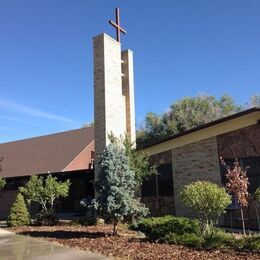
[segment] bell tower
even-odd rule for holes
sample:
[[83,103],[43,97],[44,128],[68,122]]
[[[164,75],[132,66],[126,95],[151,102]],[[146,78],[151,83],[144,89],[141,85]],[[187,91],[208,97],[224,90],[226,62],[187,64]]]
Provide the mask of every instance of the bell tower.
[[120,32],[126,33],[126,31],[120,27],[119,10],[117,7],[116,12],[116,23],[112,21],[108,21],[117,29],[117,38],[116,40],[104,33],[93,38],[94,52],[94,116],[95,138],[95,154],[98,155],[102,153],[105,148],[109,143],[108,135],[111,133],[116,137],[120,138],[125,136],[125,134],[130,137],[132,142],[135,142],[135,119],[134,96],[133,54],[133,52],[129,49],[121,51]]

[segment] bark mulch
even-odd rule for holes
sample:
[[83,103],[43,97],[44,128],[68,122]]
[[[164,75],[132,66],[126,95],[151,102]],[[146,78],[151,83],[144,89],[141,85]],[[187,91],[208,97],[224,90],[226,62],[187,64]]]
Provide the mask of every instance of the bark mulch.
[[176,245],[159,244],[146,241],[139,233],[129,230],[123,226],[119,226],[119,236],[112,236],[111,234],[112,226],[108,225],[91,226],[69,225],[62,225],[49,227],[44,226],[40,227],[29,227],[7,228],[11,231],[24,235],[28,235],[34,237],[38,237],[72,247],[99,253],[104,255],[117,257],[119,259],[176,259],[180,260],[185,259],[191,260],[196,259],[237,259],[260,259],[260,254],[249,252],[242,252],[231,250],[212,250],[208,251],[202,250],[197,250],[187,247]]

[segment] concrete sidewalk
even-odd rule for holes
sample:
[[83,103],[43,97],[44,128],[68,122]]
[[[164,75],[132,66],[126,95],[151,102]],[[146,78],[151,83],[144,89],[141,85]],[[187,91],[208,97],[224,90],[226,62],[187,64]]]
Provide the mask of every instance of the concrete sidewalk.
[[85,251],[70,248],[43,240],[29,237],[25,236],[17,235],[3,229],[0,229],[0,260],[63,260],[86,260],[90,259],[97,260],[105,260],[112,259],[100,255]]

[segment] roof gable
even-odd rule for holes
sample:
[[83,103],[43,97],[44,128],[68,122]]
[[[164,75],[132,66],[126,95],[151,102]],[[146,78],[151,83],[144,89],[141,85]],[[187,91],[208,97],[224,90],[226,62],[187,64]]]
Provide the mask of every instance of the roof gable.
[[[1,177],[14,177],[53,172],[61,172],[94,140],[94,127],[87,127],[85,128],[59,133],[27,139],[23,140],[0,144],[0,157],[3,157]],[[75,167],[70,167],[70,170],[78,170],[75,164]],[[89,162],[85,161],[87,170]],[[81,164],[81,169],[84,167]]]

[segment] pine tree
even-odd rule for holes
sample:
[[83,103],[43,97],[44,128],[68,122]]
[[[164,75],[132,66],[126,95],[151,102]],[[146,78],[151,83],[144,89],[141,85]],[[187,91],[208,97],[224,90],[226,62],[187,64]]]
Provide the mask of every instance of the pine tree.
[[28,211],[26,207],[25,201],[24,198],[21,193],[18,193],[17,197],[12,206],[8,218],[7,222],[8,226],[20,226],[29,225],[30,223],[30,219]]
[[117,235],[117,226],[120,221],[125,222],[131,222],[136,221],[148,214],[148,209],[135,198],[135,193],[137,184],[134,173],[130,168],[128,159],[123,148],[113,142],[112,144],[108,145],[99,159],[98,164],[98,180],[95,185],[98,196],[95,202],[95,208],[97,209],[100,216],[113,223],[113,234]]

